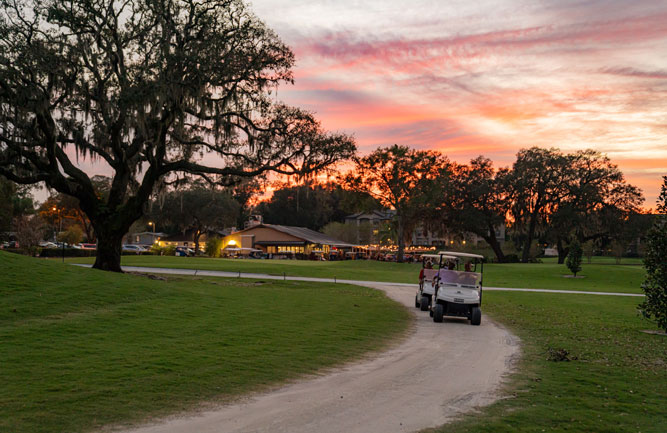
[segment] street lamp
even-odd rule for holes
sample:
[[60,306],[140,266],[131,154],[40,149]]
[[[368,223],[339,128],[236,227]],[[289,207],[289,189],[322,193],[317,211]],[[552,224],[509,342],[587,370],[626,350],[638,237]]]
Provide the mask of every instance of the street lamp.
[[[62,218],[61,213],[62,209],[58,209],[55,205],[52,209],[52,210],[57,213],[59,220],[59,227],[58,234],[63,231],[62,230]],[[64,241],[61,241],[62,253],[62,260],[64,264],[65,258],[65,245]],[[53,239],[57,241],[57,238]]]

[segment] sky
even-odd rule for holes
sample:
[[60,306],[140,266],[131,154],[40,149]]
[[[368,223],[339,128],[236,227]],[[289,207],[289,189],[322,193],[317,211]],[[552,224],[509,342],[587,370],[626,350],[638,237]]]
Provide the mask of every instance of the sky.
[[362,155],[382,146],[397,144],[440,151],[461,164],[481,154],[492,159],[498,167],[511,165],[518,150],[532,146],[555,147],[567,152],[591,148],[607,154],[621,169],[631,183],[642,188],[647,199],[645,207],[654,207],[663,176],[667,174],[667,1],[625,0],[576,1],[502,0],[410,0],[253,0],[250,8],[292,48],[296,56],[295,85],[280,86],[277,98],[316,113],[325,129],[353,134]]

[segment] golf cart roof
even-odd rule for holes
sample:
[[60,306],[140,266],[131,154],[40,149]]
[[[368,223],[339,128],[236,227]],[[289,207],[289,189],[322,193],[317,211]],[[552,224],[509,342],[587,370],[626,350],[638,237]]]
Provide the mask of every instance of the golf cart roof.
[[422,254],[421,256],[422,258],[439,259],[440,257],[444,257],[446,259],[456,259],[456,257],[455,256],[443,253],[440,253],[436,254]]
[[441,255],[446,255],[455,257],[459,257],[476,258],[482,259],[485,257],[484,256],[476,254],[457,252],[445,251],[441,251],[437,253]]

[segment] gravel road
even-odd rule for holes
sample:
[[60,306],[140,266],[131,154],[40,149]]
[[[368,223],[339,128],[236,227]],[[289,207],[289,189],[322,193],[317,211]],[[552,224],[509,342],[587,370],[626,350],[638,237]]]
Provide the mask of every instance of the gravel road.
[[366,359],[266,393],[249,397],[239,402],[212,410],[191,415],[171,418],[130,431],[134,433],[180,433],[191,432],[206,433],[255,432],[328,432],[369,433],[412,432],[441,425],[459,414],[493,402],[498,396],[498,389],[519,353],[518,339],[483,316],[481,326],[476,327],[461,319],[445,319],[445,323],[434,323],[427,313],[414,309],[414,290],[405,287],[370,283],[368,285],[385,291],[387,295],[410,308],[416,316],[415,327],[403,341],[391,349]]

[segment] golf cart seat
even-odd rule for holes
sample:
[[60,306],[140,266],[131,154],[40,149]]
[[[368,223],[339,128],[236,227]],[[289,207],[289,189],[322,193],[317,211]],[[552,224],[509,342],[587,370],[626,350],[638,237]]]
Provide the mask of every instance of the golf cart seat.
[[465,287],[474,288],[478,286],[481,279],[481,274],[473,272],[465,272],[445,269],[441,269],[439,272],[440,283],[444,285]]
[[423,277],[425,282],[432,282],[434,278],[438,275],[438,270],[436,269],[424,269]]

